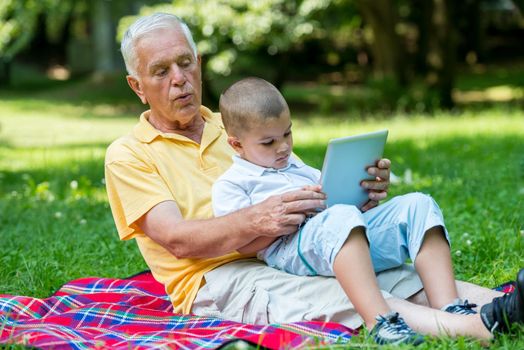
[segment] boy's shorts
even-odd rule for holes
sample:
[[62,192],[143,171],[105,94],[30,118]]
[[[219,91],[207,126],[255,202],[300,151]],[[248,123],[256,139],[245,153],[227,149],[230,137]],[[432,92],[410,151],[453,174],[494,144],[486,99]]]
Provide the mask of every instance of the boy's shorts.
[[426,232],[432,227],[441,226],[449,244],[449,239],[440,209],[436,203],[430,196],[419,193],[412,193],[406,195],[395,197],[389,201],[364,213],[360,212],[355,206],[345,205],[335,205],[319,213],[310,219],[294,234],[281,237],[263,251],[259,252],[258,257],[272,267],[297,275],[311,275],[334,276],[333,267],[335,258],[351,232],[356,227],[364,227],[370,247],[370,254],[375,272],[387,270],[403,265],[408,257],[414,262],[419,251]]

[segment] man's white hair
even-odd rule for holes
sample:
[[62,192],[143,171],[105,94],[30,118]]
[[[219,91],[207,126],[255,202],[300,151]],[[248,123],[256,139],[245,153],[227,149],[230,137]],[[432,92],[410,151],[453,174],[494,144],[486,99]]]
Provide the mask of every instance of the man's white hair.
[[185,22],[176,15],[165,13],[154,13],[154,14],[138,18],[126,31],[121,42],[121,50],[128,74],[137,78],[137,65],[138,65],[135,45],[140,38],[158,29],[167,28],[181,29],[185,36],[193,52],[194,58],[197,58],[197,48],[189,28]]

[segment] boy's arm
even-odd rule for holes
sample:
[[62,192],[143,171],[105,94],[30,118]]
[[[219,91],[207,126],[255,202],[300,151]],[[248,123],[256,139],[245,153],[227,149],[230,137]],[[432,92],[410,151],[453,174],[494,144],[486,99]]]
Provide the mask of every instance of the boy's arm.
[[[226,180],[218,180],[213,184],[212,191],[212,204],[215,217],[225,215],[251,205],[251,200],[244,189],[237,183],[234,183]],[[255,253],[269,246],[272,242],[276,240],[276,237],[267,237],[263,236],[255,239],[241,248],[237,249],[238,253],[247,254]]]
[[223,216],[249,206],[252,205],[250,198],[246,192],[239,184],[226,180],[219,179],[212,185],[212,205],[214,217]]

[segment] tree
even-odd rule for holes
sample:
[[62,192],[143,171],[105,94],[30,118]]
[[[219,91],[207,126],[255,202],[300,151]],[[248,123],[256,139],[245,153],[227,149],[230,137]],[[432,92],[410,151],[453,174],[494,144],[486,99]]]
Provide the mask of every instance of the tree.
[[[139,14],[143,15],[158,11],[173,13],[184,19],[190,26],[198,46],[199,52],[203,57],[203,79],[207,79],[204,86],[208,95],[214,95],[209,89],[211,85],[209,80],[211,75],[228,76],[233,71],[233,64],[238,58],[240,54],[264,54],[271,57],[273,64],[273,75],[271,79],[278,87],[285,81],[289,58],[289,53],[295,50],[299,50],[304,41],[313,38],[320,38],[326,34],[321,23],[314,16],[325,9],[334,1],[330,0],[306,0],[298,1],[276,0],[257,1],[245,0],[224,1],[218,0],[176,0],[170,5],[159,5],[142,8]],[[121,36],[123,30],[134,18],[122,18],[119,35]]]
[[33,0],[3,0],[0,4],[0,84],[9,85],[10,81],[10,66],[11,62],[16,55],[28,45],[35,34],[39,18],[44,16],[46,33],[50,40],[59,40],[75,0],[47,0],[43,1]]

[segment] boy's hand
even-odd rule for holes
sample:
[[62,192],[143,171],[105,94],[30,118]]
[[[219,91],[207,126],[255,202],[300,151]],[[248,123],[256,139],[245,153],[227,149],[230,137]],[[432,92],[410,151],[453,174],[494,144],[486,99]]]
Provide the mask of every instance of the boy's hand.
[[368,174],[375,176],[375,180],[365,180],[361,182],[361,186],[368,191],[370,200],[362,206],[361,210],[364,212],[368,210],[377,206],[379,202],[387,197],[387,192],[389,185],[390,174],[391,160],[383,158],[377,161],[376,165],[372,166],[367,169]]

